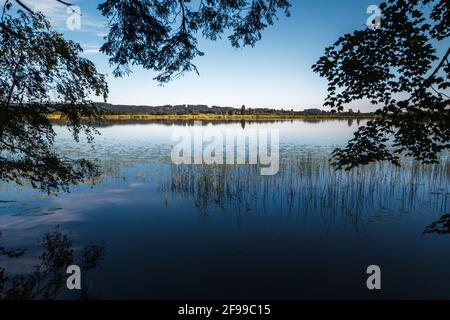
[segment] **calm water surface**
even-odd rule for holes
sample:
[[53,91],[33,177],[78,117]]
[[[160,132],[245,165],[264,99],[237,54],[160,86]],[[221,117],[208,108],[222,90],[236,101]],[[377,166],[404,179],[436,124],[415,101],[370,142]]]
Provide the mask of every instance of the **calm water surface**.
[[[186,124],[122,124],[99,127],[101,135],[96,137],[94,151],[87,144],[74,144],[63,127],[58,127],[58,151],[72,157],[87,157],[97,160],[103,170],[102,178],[72,188],[71,193],[51,196],[11,184],[0,184],[0,200],[14,201],[0,203],[0,246],[28,249],[23,257],[15,259],[0,258],[0,265],[15,274],[27,273],[38,261],[40,250],[39,239],[57,225],[72,238],[77,248],[90,244],[102,244],[105,249],[105,258],[101,267],[86,275],[91,296],[103,299],[148,299],[247,298],[251,299],[344,298],[450,298],[450,235],[424,234],[425,228],[450,211],[450,162],[444,154],[442,164],[425,167],[406,159],[401,169],[382,162],[347,173],[334,171],[327,162],[331,150],[347,141],[358,126],[357,121],[334,121],[312,122],[295,121],[272,123],[236,123],[215,125],[221,130],[280,129],[280,173],[275,176],[262,177],[257,166],[173,166],[170,161],[172,131]],[[382,291],[370,292],[366,288],[366,268],[374,263],[382,268]],[[66,291],[59,297],[71,297]]]

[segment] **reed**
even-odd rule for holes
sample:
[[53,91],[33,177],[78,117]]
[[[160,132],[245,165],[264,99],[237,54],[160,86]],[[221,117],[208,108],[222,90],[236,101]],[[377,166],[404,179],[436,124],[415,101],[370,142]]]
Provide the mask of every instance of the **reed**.
[[171,166],[169,173],[161,179],[161,190],[169,194],[169,201],[179,199],[195,205],[203,214],[218,209],[236,213],[251,212],[255,214],[277,213],[282,214],[316,214],[333,216],[340,215],[346,218],[374,220],[387,216],[391,217],[416,212],[429,211],[439,213],[444,213],[449,210],[450,184],[450,168],[448,156],[443,155],[440,164],[425,165],[409,160],[403,161],[401,168],[383,162],[361,167],[349,172],[337,171],[331,167],[325,154],[317,151],[293,155],[281,161],[279,174],[275,176],[260,176],[260,166],[253,165],[217,166],[197,165]]

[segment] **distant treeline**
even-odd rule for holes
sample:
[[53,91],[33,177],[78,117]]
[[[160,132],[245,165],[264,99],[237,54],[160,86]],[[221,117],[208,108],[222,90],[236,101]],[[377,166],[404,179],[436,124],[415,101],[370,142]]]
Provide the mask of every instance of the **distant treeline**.
[[244,105],[240,108],[224,107],[219,106],[195,105],[175,105],[153,106],[119,105],[115,105],[104,103],[97,103],[96,105],[102,109],[106,115],[128,115],[132,114],[153,115],[197,115],[206,114],[228,116],[232,116],[245,115],[249,116],[254,115],[268,115],[291,116],[324,116],[329,115],[334,117],[339,116],[368,117],[372,116],[372,113],[363,113],[349,109],[348,111],[339,113],[334,113],[312,108],[301,111],[295,111],[292,109],[249,108]]

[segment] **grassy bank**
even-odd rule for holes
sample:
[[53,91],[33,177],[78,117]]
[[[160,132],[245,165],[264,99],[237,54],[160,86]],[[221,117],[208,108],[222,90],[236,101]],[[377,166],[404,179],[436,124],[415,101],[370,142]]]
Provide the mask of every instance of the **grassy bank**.
[[[266,114],[242,115],[199,114],[167,114],[163,115],[153,114],[116,114],[112,115],[106,114],[101,116],[101,120],[108,121],[187,121],[264,121],[301,120],[315,120],[340,119],[344,120],[351,119],[370,119],[374,116],[370,114],[356,114],[352,115],[346,114],[341,115],[337,114],[307,115]],[[57,121],[65,120],[58,114],[53,114],[48,116],[50,120]]]

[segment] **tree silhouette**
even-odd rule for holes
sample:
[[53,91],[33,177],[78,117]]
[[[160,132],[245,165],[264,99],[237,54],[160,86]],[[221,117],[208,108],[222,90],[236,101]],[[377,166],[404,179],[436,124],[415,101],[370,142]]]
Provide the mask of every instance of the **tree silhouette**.
[[254,46],[257,41],[261,39],[261,32],[269,25],[273,24],[278,11],[283,10],[288,16],[290,5],[288,0],[234,0],[230,1],[216,0],[201,1],[173,0],[162,1],[148,0],[107,0],[98,7],[103,15],[109,18],[110,29],[105,44],[101,47],[101,51],[111,56],[110,63],[117,66],[114,74],[118,76],[129,73],[129,65],[139,65],[147,69],[154,70],[160,74],[154,79],[162,83],[167,82],[187,71],[198,71],[192,60],[205,54],[198,49],[197,33],[209,40],[216,40],[227,31],[231,30],[229,37],[232,47]]
[[448,215],[443,215],[439,220],[426,227],[423,233],[424,234],[440,234],[438,235],[446,234],[450,234],[450,214],[446,214]]
[[[345,104],[362,99],[368,99],[372,104],[382,106],[375,112],[376,118],[360,128],[345,148],[335,149],[331,162],[339,169],[349,169],[375,161],[387,160],[399,166],[400,155],[410,156],[425,163],[434,163],[438,161],[437,153],[450,147],[450,126],[449,95],[447,90],[450,86],[450,72],[448,39],[450,34],[450,10],[448,0],[390,0],[380,5],[383,14],[380,28],[374,30],[370,29],[358,30],[340,37],[335,44],[325,50],[325,55],[313,66],[313,70],[328,80],[328,95],[325,104],[336,111],[342,111]],[[439,44],[448,44],[443,53],[439,58],[437,48]]]
[[[267,27],[274,24],[278,11],[282,11],[289,17],[290,0],[212,0],[195,2],[190,0],[106,0],[97,7],[102,14],[109,19],[109,32],[100,51],[110,56],[110,64],[116,66],[114,72],[115,76],[121,76],[130,73],[129,65],[139,65],[146,69],[152,70],[159,73],[155,80],[161,83],[165,83],[189,71],[199,72],[192,62],[196,57],[205,55],[202,51],[198,49],[198,36],[211,40],[216,40],[228,31],[232,32],[228,37],[233,47],[254,46],[262,37],[261,32]],[[28,12],[34,14],[32,10],[19,0],[14,1]],[[70,7],[74,4],[59,0],[53,0]]]
[[241,107],[241,115],[245,115],[246,113],[246,107],[247,106],[243,105]]
[[106,97],[108,91],[104,76],[98,73],[93,63],[79,56],[82,50],[79,44],[64,39],[60,33],[52,31],[49,22],[39,13],[31,15],[19,10],[13,17],[10,13],[11,4],[8,0],[4,6],[0,22],[0,180],[14,181],[20,184],[25,180],[30,181],[33,187],[49,192],[68,189],[69,185],[76,183],[82,179],[96,174],[96,167],[88,161],[81,159],[71,159],[59,156],[53,148],[55,133],[47,115],[58,111],[66,120],[74,139],[78,141],[80,133],[85,133],[90,142],[96,130],[83,119],[95,119],[100,111],[88,100],[91,94]]
[[[53,232],[45,233],[41,240],[42,252],[39,257],[39,264],[35,265],[30,274],[24,275],[9,275],[5,268],[0,267],[0,300],[23,300],[46,299],[56,299],[65,286],[68,275],[66,273],[67,267],[74,264],[78,265],[84,274],[81,278],[83,283],[81,288],[80,295],[80,299],[89,299],[89,294],[85,279],[85,275],[89,270],[93,270],[100,265],[104,258],[105,251],[104,247],[95,245],[83,247],[79,252],[75,251],[72,239],[67,235],[60,231],[59,225]],[[0,256],[6,256],[10,258],[19,258],[25,255],[26,251],[21,249],[9,250],[0,247]]]

